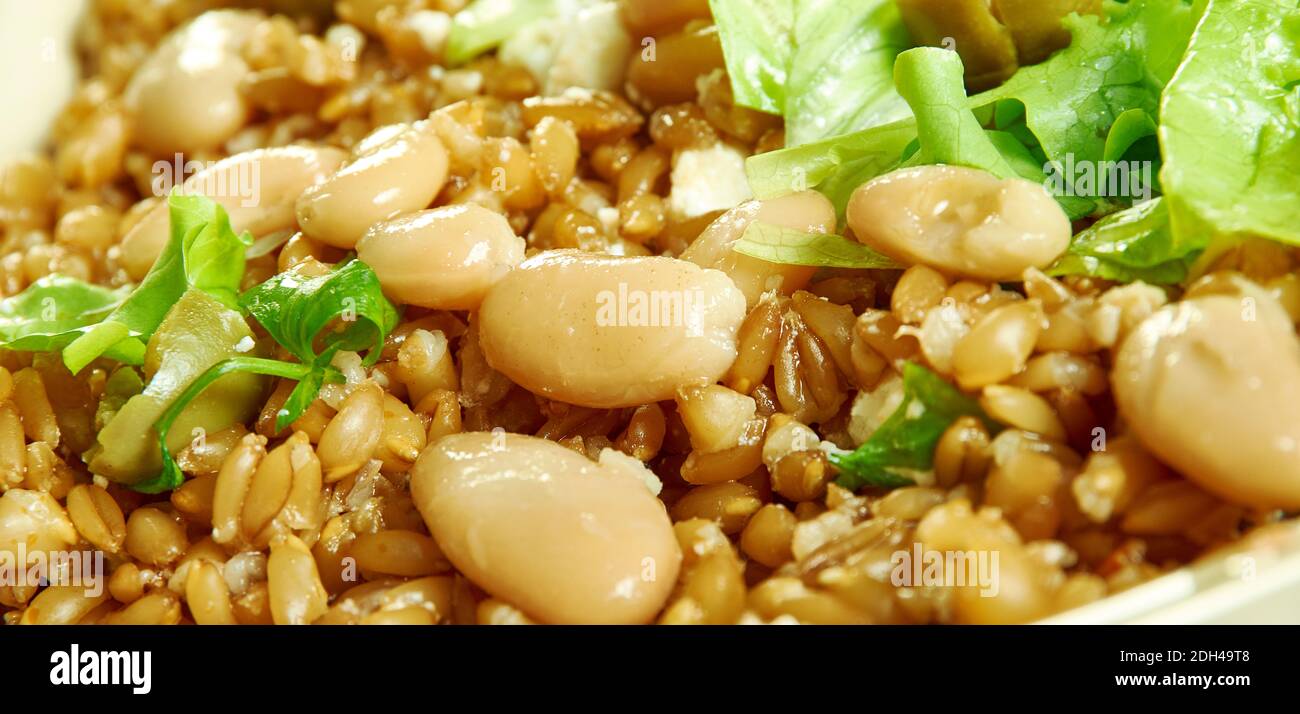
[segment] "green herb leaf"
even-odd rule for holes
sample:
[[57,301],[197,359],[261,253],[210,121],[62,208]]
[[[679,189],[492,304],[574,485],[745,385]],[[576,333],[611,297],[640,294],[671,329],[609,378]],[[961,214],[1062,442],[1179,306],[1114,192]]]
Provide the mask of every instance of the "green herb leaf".
[[904,398],[896,410],[861,446],[851,452],[831,452],[829,461],[839,469],[838,484],[851,490],[867,487],[896,488],[915,484],[913,479],[898,472],[899,469],[922,471],[932,468],[934,451],[944,432],[958,417],[971,416],[980,419],[991,432],[1000,428],[980,408],[977,401],[961,392],[933,372],[915,363],[907,363],[902,370]]
[[1147,70],[1155,80],[1163,86],[1169,84],[1189,49],[1189,42],[1208,5],[1209,0],[1148,0],[1138,11],[1134,21],[1140,25],[1145,39],[1145,59]]
[[0,301],[0,348],[18,351],[46,352],[60,350],[82,334],[82,328],[99,323],[121,303],[129,292],[127,288],[113,290],[64,276],[51,275],[40,278],[21,293]]
[[[260,322],[276,341],[306,364],[340,350],[359,350],[371,348],[368,363],[377,361],[383,340],[399,320],[397,309],[383,294],[378,278],[367,263],[354,259],[324,275],[310,276],[296,268],[279,274],[245,293],[240,301],[244,308]],[[316,339],[325,328],[337,319],[339,327],[325,336],[323,349],[318,354],[315,348]]]
[[280,273],[264,283],[251,289],[241,297],[241,304],[267,331],[281,345],[311,369],[312,379],[302,378],[277,419],[277,429],[282,429],[299,416],[316,396],[321,384],[319,377],[339,350],[368,350],[366,364],[377,362],[385,338],[397,324],[399,314],[395,306],[384,296],[378,279],[371,268],[362,261],[354,259],[325,275],[310,276],[296,269]]
[[909,110],[893,86],[892,71],[895,56],[912,44],[894,0],[709,0],[718,27],[734,95],[738,104],[785,117],[787,145],[798,146],[832,136],[890,122],[907,116]]
[[736,104],[772,114],[784,114],[786,89],[794,52],[793,39],[796,11],[796,0],[753,0],[746,2],[727,0],[710,0],[710,8],[718,28]]
[[1300,246],[1300,221],[1296,221],[1296,188],[1300,183],[1300,97],[1295,90],[1300,79],[1300,4],[1295,0],[1211,0],[1182,65],[1164,95],[1159,134],[1165,157],[1161,180],[1168,203],[1175,244],[1191,249],[1209,247],[1208,257],[1244,235]]
[[170,212],[170,240],[160,256],[140,284],[102,322],[83,328],[82,333],[63,350],[65,364],[75,374],[94,360],[112,350],[119,360],[131,364],[140,364],[144,354],[144,345],[173,306],[190,287],[201,289],[231,308],[237,305],[236,296],[245,266],[244,252],[253,241],[248,234],[237,236],[231,229],[226,211],[219,204],[204,196],[185,196],[173,192],[168,201]]
[[1085,275],[1123,282],[1142,281],[1154,284],[1178,284],[1185,280],[1198,252],[1176,244],[1171,233],[1166,201],[1160,197],[1106,217],[1075,237],[1066,253],[1048,272],[1052,275]]
[[[183,483],[184,475],[172,456],[168,447],[168,434],[173,424],[189,404],[214,383],[226,375],[237,373],[247,373],[301,380],[309,377],[312,371],[311,366],[253,357],[234,357],[215,364],[196,379],[180,394],[160,416],[154,427],[157,433],[162,457],[162,469],[157,477],[131,485],[132,489],[143,493],[154,494],[172,490]],[[341,380],[341,376],[334,372],[329,375],[336,380]]]
[[254,242],[250,234],[236,235],[230,225],[228,215],[221,205],[203,196],[176,196],[170,198],[172,233],[182,232],[182,263],[186,286],[201,289],[232,309],[238,309],[238,295],[246,263],[246,252]]
[[897,262],[865,245],[838,235],[808,233],[792,229],[759,222],[752,222],[733,246],[733,251],[769,262],[781,264],[841,268],[901,268]]

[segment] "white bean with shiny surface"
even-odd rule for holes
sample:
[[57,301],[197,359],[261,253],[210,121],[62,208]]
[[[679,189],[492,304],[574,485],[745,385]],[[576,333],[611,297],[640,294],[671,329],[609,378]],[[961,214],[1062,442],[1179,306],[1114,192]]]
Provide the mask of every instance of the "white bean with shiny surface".
[[351,249],[372,225],[406,212],[423,209],[431,204],[446,181],[449,161],[448,153],[432,128],[425,121],[409,125],[399,124],[379,128],[359,144],[351,161],[334,175],[303,193],[297,204],[298,224],[308,237],[339,248]]
[[847,208],[847,221],[859,241],[905,264],[930,266],[948,274],[994,281],[1020,280],[1027,267],[1046,268],[1067,249],[1073,232],[1068,218],[1045,188],[1022,178],[1002,179],[978,169],[940,165],[902,169],[871,180],[854,191]]
[[662,607],[675,584],[682,556],[664,507],[642,481],[618,468],[600,465],[556,443],[527,435],[480,433],[452,434],[426,449],[413,467],[411,486],[414,502],[445,555],[474,583],[540,621],[555,624],[640,624],[649,622]]
[[1300,509],[1300,345],[1289,317],[1263,290],[1251,296],[1212,295],[1193,298],[1163,308],[1144,320],[1126,339],[1117,354],[1111,377],[1118,410],[1147,449],[1207,490],[1226,499],[1261,508]]
[[815,267],[776,264],[735,252],[732,247],[743,235],[748,226],[755,221],[809,233],[834,233],[836,226],[835,210],[831,202],[820,193],[805,191],[773,199],[748,201],[728,211],[714,220],[684,252],[681,257],[704,267],[718,269],[727,274],[744,294],[748,305],[753,306],[778,278],[780,293],[789,294],[806,286],[816,271]]
[[[293,228],[295,224],[295,202],[304,191],[332,174],[346,160],[347,152],[331,147],[288,146],[248,151],[231,156],[200,171],[184,181],[179,190],[185,195],[204,195],[219,203],[228,213],[232,229],[237,233],[248,231],[256,237]],[[169,208],[165,200],[147,213],[124,237],[120,246],[122,264],[134,281],[143,278],[169,240]]]
[[572,250],[547,251],[527,260],[490,289],[478,313],[481,346],[489,364],[529,391],[567,403],[600,408],[635,406],[673,398],[678,386],[715,382],[729,369],[737,354],[737,333],[746,313],[744,296],[725,274],[669,257],[617,257]]
[[441,310],[476,310],[489,288],[524,260],[526,243],[518,237],[502,215],[475,204],[459,204],[405,215],[373,225],[356,246],[358,257],[374,270],[387,294],[398,302]]
[[241,129],[250,115],[250,108],[240,90],[240,84],[250,71],[240,54],[240,48],[260,20],[259,13],[226,10],[207,12],[167,36],[135,72],[124,92],[125,105],[133,120],[135,141],[154,155],[169,157],[174,153],[185,153],[216,147]]

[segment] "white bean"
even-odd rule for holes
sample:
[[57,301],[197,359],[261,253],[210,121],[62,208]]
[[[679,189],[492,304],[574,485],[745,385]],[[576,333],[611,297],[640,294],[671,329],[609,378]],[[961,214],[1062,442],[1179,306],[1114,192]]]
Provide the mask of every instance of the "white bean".
[[[228,213],[233,231],[248,231],[256,237],[294,228],[295,219],[295,201],[305,189],[322,181],[343,163],[347,153],[331,147],[290,146],[248,151],[227,158],[200,171],[185,181],[179,189],[186,195],[204,195],[219,203]],[[164,200],[148,212],[124,237],[120,246],[122,264],[133,279],[142,279],[169,240],[169,208]]]
[[735,252],[733,247],[752,222],[759,222],[810,233],[833,233],[837,223],[832,203],[820,193],[805,191],[763,201],[748,201],[718,217],[682,254],[682,258],[708,268],[715,268],[726,273],[744,294],[748,305],[754,305],[763,292],[777,286],[782,294],[788,294],[805,287],[816,271],[814,267],[776,264]]
[[300,227],[307,236],[336,247],[351,249],[372,225],[403,213],[426,208],[438,194],[447,178],[449,156],[440,140],[425,121],[410,125],[394,125],[379,128],[357,146],[353,160],[328,179],[304,192],[297,202],[297,216]]
[[133,120],[135,141],[151,153],[169,158],[175,153],[187,153],[216,147],[242,128],[251,111],[240,90],[240,84],[250,71],[240,54],[240,47],[260,20],[259,13],[228,11],[208,11],[169,35],[135,72],[125,91],[125,105]]
[[482,349],[490,365],[532,392],[572,404],[603,408],[634,406],[673,398],[678,386],[718,381],[736,358],[738,329],[745,316],[745,298],[724,273],[703,269],[687,261],[664,257],[619,257],[564,250],[546,252],[526,261],[490,289],[479,311]]
[[475,310],[491,286],[524,260],[525,241],[516,235],[504,216],[475,204],[461,204],[416,212],[374,225],[356,245],[358,257],[374,269],[386,293],[399,302],[442,310]]
[[1249,295],[1206,295],[1164,307],[1143,321],[1123,343],[1118,352],[1111,377],[1117,405],[1125,420],[1150,451],[1207,490],[1226,499],[1264,509],[1300,507],[1300,364],[1300,345],[1289,317],[1271,296],[1260,289]]
[[598,464],[563,446],[538,438],[514,434],[470,433],[448,436],[426,450],[413,467],[411,485],[414,502],[447,558],[476,584],[542,622],[574,624],[637,624],[649,622],[662,607],[675,583],[682,556],[665,509],[627,465]]
[[1019,280],[1027,267],[1046,268],[1067,249],[1072,233],[1069,219],[1044,187],[1023,179],[1002,179],[981,170],[954,166],[923,166],[892,172],[864,184],[854,191],[847,208],[847,221],[859,241],[905,264],[924,264],[949,274],[996,281]]

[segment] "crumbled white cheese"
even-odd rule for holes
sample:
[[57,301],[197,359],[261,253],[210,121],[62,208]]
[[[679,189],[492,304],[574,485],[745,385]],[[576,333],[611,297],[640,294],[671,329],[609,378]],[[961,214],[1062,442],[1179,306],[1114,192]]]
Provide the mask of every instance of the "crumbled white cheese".
[[515,32],[499,49],[498,56],[503,63],[526,68],[543,86],[553,62],[565,27],[564,23],[555,19],[548,19],[533,23]]
[[632,39],[621,22],[617,3],[586,0],[572,0],[562,4],[557,14],[529,25],[518,31],[501,46],[498,55],[503,62],[523,67],[536,78],[545,95],[554,96],[571,87],[616,91],[621,88],[627,64],[633,50]]
[[714,211],[731,209],[752,197],[744,166],[745,156],[741,151],[725,143],[719,143],[710,147],[680,150],[675,156],[671,175],[672,187],[668,205],[673,217],[679,220],[688,219]]
[[623,26],[616,3],[608,2],[580,12],[571,22],[565,22],[564,40],[559,43],[545,81],[544,90],[547,95],[556,95],[571,87],[616,91],[622,86],[627,64],[633,50],[632,38]]
[[848,431],[855,445],[861,445],[895,412],[905,396],[902,381],[898,374],[892,372],[871,391],[860,391],[856,397],[851,408]]
[[445,47],[452,25],[451,16],[444,12],[429,10],[420,10],[410,14],[406,19],[406,23],[417,35],[423,48],[432,55],[440,55]]

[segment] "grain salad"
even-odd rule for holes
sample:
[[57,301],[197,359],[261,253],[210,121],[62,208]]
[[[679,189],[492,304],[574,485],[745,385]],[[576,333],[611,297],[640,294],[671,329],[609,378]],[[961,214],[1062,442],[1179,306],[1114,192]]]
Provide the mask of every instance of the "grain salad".
[[[5,624],[999,624],[1032,622],[1098,601],[1286,526],[1300,511],[1300,233],[1291,168],[1300,155],[1293,88],[1270,69],[1300,61],[1296,0],[869,0],[793,3],[764,0],[90,0],[75,32],[81,79],[38,149],[0,161],[0,610]],[[102,588],[68,580],[68,554],[82,554]]]

